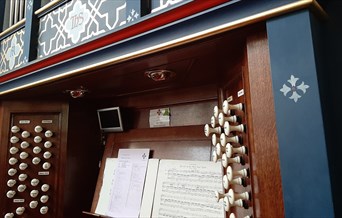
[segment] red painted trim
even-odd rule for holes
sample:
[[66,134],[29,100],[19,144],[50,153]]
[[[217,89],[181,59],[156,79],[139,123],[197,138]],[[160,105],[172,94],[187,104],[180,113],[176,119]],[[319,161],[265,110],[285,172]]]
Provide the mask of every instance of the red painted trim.
[[16,71],[12,72],[0,77],[0,82],[4,82],[29,73],[71,58],[119,41],[148,31],[167,24],[192,15],[224,3],[231,0],[194,0],[194,1],[179,7],[156,16],[141,22],[105,36],[94,40],[88,43],[84,44],[47,58],[41,61],[22,68]]

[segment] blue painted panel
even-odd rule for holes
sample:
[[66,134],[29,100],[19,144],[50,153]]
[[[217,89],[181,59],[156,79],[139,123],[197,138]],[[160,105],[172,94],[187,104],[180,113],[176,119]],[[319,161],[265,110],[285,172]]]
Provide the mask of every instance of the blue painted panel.
[[[279,144],[279,151],[286,217],[334,217],[328,162],[324,129],[315,62],[314,52],[310,24],[310,15],[308,11],[301,11],[290,15],[273,19],[267,22],[267,33],[268,33],[272,75],[274,96],[275,100],[276,120]],[[288,81],[292,78],[292,84]]]
[[103,1],[97,0],[95,1],[71,1],[42,17],[39,22],[39,33],[38,58],[41,58],[49,56],[71,48],[77,45],[84,43],[111,32],[124,28],[133,24],[140,19],[140,1],[121,0],[109,1]]
[[151,0],[151,12],[154,13],[162,13],[166,11],[174,8],[179,6],[190,2],[194,0]]
[[24,64],[25,63],[24,58],[24,54],[23,56],[24,51],[23,46],[24,48],[24,41],[23,39],[25,34],[25,30],[22,28],[6,38],[0,41],[0,76],[6,74],[12,70],[14,70],[18,68]]
[[[202,31],[243,18],[289,3],[296,1],[294,0],[272,1],[265,1],[233,0],[202,13],[194,15],[167,25],[133,37],[86,54],[46,68],[22,77],[9,81],[4,82],[0,86],[0,92],[51,77],[81,68],[86,66],[95,64],[114,58],[154,46]],[[148,19],[152,15],[147,15],[140,20]]]

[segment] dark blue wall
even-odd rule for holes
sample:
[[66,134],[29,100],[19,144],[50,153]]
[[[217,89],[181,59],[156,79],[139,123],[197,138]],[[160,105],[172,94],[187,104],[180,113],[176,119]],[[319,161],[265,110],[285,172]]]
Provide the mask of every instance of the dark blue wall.
[[320,19],[316,16],[311,16],[312,25],[314,36],[315,53],[318,72],[319,83],[325,128],[326,132],[326,140],[327,144],[333,196],[335,208],[335,217],[342,217],[342,201],[340,196],[342,195],[342,179],[341,175],[342,169],[342,165],[339,160],[342,154],[342,139],[340,136],[341,130],[340,123],[342,123],[342,114],[341,116],[342,106],[341,102],[342,98],[342,93],[340,89],[342,78],[342,74],[340,70],[342,61],[342,27],[342,15],[341,11],[342,7],[342,1],[336,0],[323,0],[319,2],[328,15],[328,19]]
[[[318,83],[310,18],[310,12],[306,11],[301,11],[267,21],[267,33],[268,33],[272,75],[278,137],[279,143],[279,153],[280,159],[285,211],[286,217],[332,217],[334,216],[327,151]],[[294,91],[301,96],[296,102],[290,98]],[[292,74],[297,79],[293,88],[289,82]],[[281,90],[286,90],[283,85],[292,88],[285,96]],[[305,93],[300,85],[307,85]]]

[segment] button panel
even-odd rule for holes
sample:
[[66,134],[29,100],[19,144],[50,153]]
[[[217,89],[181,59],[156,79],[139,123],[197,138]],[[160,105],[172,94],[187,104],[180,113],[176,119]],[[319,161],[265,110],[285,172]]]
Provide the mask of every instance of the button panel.
[[6,210],[2,217],[55,217],[55,212],[54,207],[57,207],[57,200],[54,196],[58,196],[57,189],[58,185],[59,159],[60,150],[59,118],[59,114],[46,114],[42,115],[34,114],[14,114],[11,118],[11,123],[9,134],[8,143],[7,166],[6,190],[1,199],[6,199],[4,203]]

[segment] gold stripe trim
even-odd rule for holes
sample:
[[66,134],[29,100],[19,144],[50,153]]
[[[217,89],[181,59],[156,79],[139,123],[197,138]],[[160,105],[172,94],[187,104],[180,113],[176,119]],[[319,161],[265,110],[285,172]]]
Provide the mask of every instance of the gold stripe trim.
[[44,11],[48,10],[60,2],[62,1],[60,0],[54,0],[56,1],[52,1],[42,7],[35,11],[35,15],[39,15],[41,13],[46,12]]
[[20,26],[25,24],[26,20],[24,17],[23,19],[22,19],[13,25],[2,32],[0,34],[0,38],[12,31],[17,28],[20,27]]
[[319,8],[316,7],[320,5],[314,0],[300,0],[300,1],[282,6],[234,21],[215,27],[196,33],[186,36],[167,42],[147,48],[111,59],[87,66],[61,74],[28,84],[23,85],[15,88],[0,92],[0,95],[2,95],[19,90],[36,86],[49,82],[51,82],[84,72],[97,69],[115,64],[136,58],[157,52],[171,48],[191,42],[221,33],[255,23],[277,16],[297,10],[306,8],[310,7],[315,7],[316,11],[320,12],[320,14],[325,15],[325,13],[319,6]]

